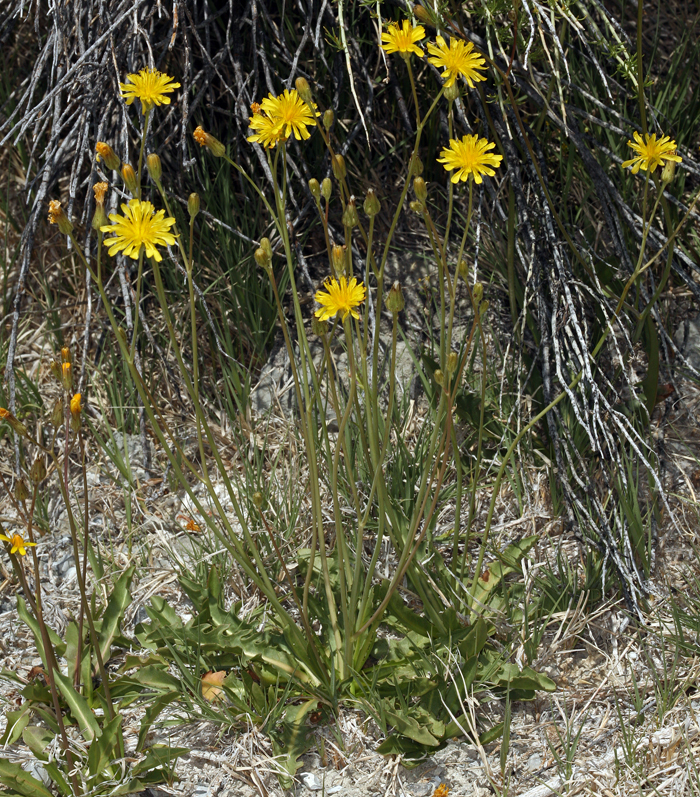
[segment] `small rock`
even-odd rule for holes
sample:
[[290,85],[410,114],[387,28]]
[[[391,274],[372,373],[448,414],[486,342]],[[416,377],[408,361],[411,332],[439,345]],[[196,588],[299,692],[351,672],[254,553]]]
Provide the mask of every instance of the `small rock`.
[[320,791],[323,787],[322,783],[316,774],[310,772],[300,773],[299,778],[306,788],[312,791]]
[[529,757],[526,766],[529,772],[535,772],[539,770],[542,766],[542,758],[540,754],[535,753]]

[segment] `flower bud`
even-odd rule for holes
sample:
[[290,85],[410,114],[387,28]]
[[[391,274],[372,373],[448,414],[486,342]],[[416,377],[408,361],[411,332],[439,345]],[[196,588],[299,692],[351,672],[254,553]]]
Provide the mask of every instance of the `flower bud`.
[[341,180],[345,178],[346,174],[346,167],[344,158],[341,154],[337,154],[332,157],[332,170],[334,175],[336,179]]
[[437,369],[434,373],[434,378],[437,384],[441,386],[444,384],[444,375],[442,371],[443,370]]
[[345,259],[347,247],[346,246],[334,245],[331,250],[332,258],[332,269],[336,277],[343,275],[345,271]]
[[351,196],[346,206],[342,219],[342,221],[344,226],[351,229],[359,224],[359,219],[356,207],[355,196]]
[[328,202],[331,196],[332,192],[332,181],[327,177],[322,180],[321,186],[321,193],[324,199]]
[[63,424],[64,420],[64,410],[63,399],[59,398],[54,404],[52,411],[51,420],[52,425],[58,430]]
[[311,178],[308,182],[308,187],[317,205],[320,201],[321,195],[321,191],[319,182],[316,178]]
[[15,499],[19,502],[23,502],[27,500],[30,496],[29,492],[25,483],[22,479],[19,479],[16,484],[14,493]]
[[104,195],[109,185],[105,182],[103,183],[97,183],[93,188],[96,200],[96,206],[91,225],[93,230],[98,231],[104,226],[108,224],[108,219],[104,205]]
[[34,485],[39,485],[43,481],[46,476],[46,469],[43,457],[39,456],[34,462],[30,470],[30,479]]
[[468,272],[468,267],[466,261],[460,260],[457,271],[459,276],[463,279],[468,282],[469,275]]
[[200,125],[194,131],[193,136],[196,142],[203,146],[207,147],[214,157],[224,157],[226,150],[223,144],[214,137],[204,131]]
[[480,304],[479,309],[479,314],[482,318],[486,314],[489,308],[490,304],[488,300],[485,300]]
[[472,292],[474,299],[475,304],[479,304],[482,300],[484,291],[482,283],[478,282],[472,287]]
[[675,176],[676,162],[668,160],[664,164],[661,176],[661,180],[664,185],[666,185],[672,182]]
[[51,200],[49,204],[48,221],[52,224],[58,225],[60,232],[65,235],[71,234],[74,227],[64,212],[59,201],[55,200]]
[[79,417],[82,411],[81,394],[76,392],[71,399],[70,404],[70,412],[73,417]]
[[253,493],[252,498],[253,503],[259,510],[263,505],[264,499],[262,493],[258,491]]
[[425,203],[427,199],[427,188],[425,180],[421,177],[417,177],[414,179],[413,186],[414,192],[417,198],[420,202]]
[[322,337],[326,335],[328,331],[328,322],[324,320],[323,322],[314,315],[312,318],[312,333],[318,337]]
[[125,185],[131,194],[135,197],[138,195],[138,186],[135,172],[133,168],[130,164],[123,164],[121,171],[121,175]]
[[70,348],[66,346],[61,348],[61,358],[62,362],[72,363],[72,359],[71,355]]
[[324,112],[323,117],[323,124],[326,131],[330,131],[334,121],[334,114],[333,110],[329,109]]
[[452,102],[456,100],[460,95],[460,89],[456,80],[451,86],[447,87],[444,91],[444,95],[447,100]]
[[385,300],[385,305],[388,311],[395,315],[402,311],[405,305],[405,301],[399,281],[395,281],[389,291]]
[[450,352],[447,359],[447,372],[450,377],[455,371],[457,367],[458,360],[458,356],[456,352]]
[[156,153],[152,153],[147,156],[146,162],[149,175],[156,184],[160,183],[162,175],[162,166],[160,157]]
[[110,145],[103,142],[97,142],[96,149],[97,154],[96,159],[99,163],[101,157],[104,161],[105,165],[109,170],[116,171],[120,169],[121,162],[119,158],[113,150]]
[[421,215],[424,214],[426,209],[424,204],[420,201],[414,200],[409,203],[410,209],[417,214]]
[[415,4],[413,7],[413,13],[417,20],[422,23],[425,24],[433,25],[433,22],[429,13],[426,8],[419,4]]
[[15,432],[17,434],[21,436],[27,436],[28,432],[26,426],[17,419],[10,411],[0,407],[0,422],[5,421]]
[[72,371],[72,367],[70,362],[64,362],[62,365],[62,371],[61,382],[63,386],[66,391],[70,391],[72,387],[73,382]]
[[254,257],[257,265],[265,270],[269,270],[271,266],[271,259],[266,251],[261,247],[255,250]]
[[198,194],[194,192],[189,195],[187,205],[189,215],[191,220],[195,218],[199,212],[200,208],[200,198]]
[[375,216],[380,212],[381,204],[376,195],[375,191],[370,188],[367,192],[363,207],[366,214],[371,218]]
[[307,105],[313,107],[313,96],[308,81],[302,77],[298,77],[295,82],[295,86],[298,94]]
[[51,361],[50,366],[53,375],[55,379],[59,382],[61,381],[62,375],[61,363],[55,359]]
[[270,262],[272,259],[272,249],[271,244],[268,238],[265,237],[260,240],[260,246],[266,253]]
[[417,153],[414,153],[411,158],[409,165],[409,177],[412,176],[416,177],[421,175],[423,171],[423,164],[420,158]]

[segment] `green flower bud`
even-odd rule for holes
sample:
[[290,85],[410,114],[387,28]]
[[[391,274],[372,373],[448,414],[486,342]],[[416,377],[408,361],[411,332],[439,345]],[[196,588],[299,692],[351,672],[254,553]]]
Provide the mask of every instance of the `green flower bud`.
[[268,238],[265,237],[260,240],[260,246],[266,253],[270,262],[272,259],[272,249],[271,244]]
[[447,87],[444,91],[444,95],[447,100],[452,102],[456,100],[460,95],[460,89],[456,80],[451,86]]
[[253,493],[252,498],[253,503],[259,510],[263,505],[264,499],[262,493],[257,491]]
[[19,479],[15,487],[15,499],[19,502],[23,502],[27,500],[30,496],[29,492],[26,485],[22,479]]
[[334,113],[330,108],[324,112],[323,117],[323,124],[326,131],[330,131],[334,121]]
[[39,456],[32,465],[30,472],[30,479],[34,485],[38,485],[46,476],[46,469],[43,457]]
[[443,370],[437,369],[434,373],[434,378],[435,380],[438,385],[443,386],[444,382],[444,375],[442,371]]
[[190,218],[192,220],[196,217],[200,210],[200,198],[198,194],[193,192],[189,196],[187,205]]
[[60,361],[53,359],[50,364],[51,371],[55,379],[60,382],[62,377],[62,372],[61,365]]
[[385,302],[386,307],[388,311],[395,315],[402,311],[404,309],[405,303],[401,287],[399,282],[395,281],[392,286],[387,295]]
[[322,180],[321,186],[321,193],[324,199],[328,202],[331,196],[332,192],[332,181],[327,177]]
[[417,177],[414,179],[413,186],[414,192],[417,198],[420,202],[425,203],[427,199],[427,188],[425,180],[421,177]]
[[54,404],[52,411],[51,420],[52,425],[58,430],[63,424],[64,420],[64,408],[63,399],[59,398]]
[[149,174],[155,183],[159,183],[161,181],[162,173],[162,166],[160,157],[155,152],[147,155],[146,163]]
[[320,185],[318,180],[312,177],[308,182],[308,186],[311,193],[317,203],[321,202],[320,201],[321,195],[321,190]]
[[676,167],[676,162],[668,160],[664,164],[661,176],[661,180],[664,185],[671,183],[674,179]]
[[345,270],[346,246],[334,245],[331,250],[332,258],[332,269],[335,276],[338,277],[344,274]]
[[359,224],[359,219],[356,207],[355,199],[354,197],[350,197],[345,209],[342,220],[345,227],[352,229]]
[[466,261],[460,260],[458,267],[458,275],[466,282],[468,282],[469,275],[468,272],[468,267]]
[[337,154],[332,157],[332,170],[334,175],[339,181],[345,178],[346,174],[346,167],[344,158],[341,154]]
[[484,291],[482,283],[478,282],[472,287],[472,292],[474,299],[475,304],[479,304],[482,300]]
[[488,311],[490,304],[488,300],[482,301],[479,307],[479,314],[481,317],[485,316],[485,315]]
[[135,171],[132,166],[128,164],[123,164],[121,171],[121,175],[126,187],[135,198],[138,194],[138,188]]
[[254,258],[258,266],[266,270],[270,269],[271,263],[271,259],[266,251],[261,247],[256,250],[254,254]]
[[363,207],[366,214],[371,218],[375,216],[380,212],[381,204],[377,197],[375,192],[373,189],[369,189],[366,196]]
[[458,356],[456,352],[450,352],[447,359],[447,372],[450,377],[455,371],[457,367],[458,360]]
[[409,177],[411,176],[415,177],[421,175],[423,171],[423,164],[419,156],[415,152],[411,158],[409,165]]
[[305,103],[310,106],[313,106],[313,96],[308,82],[304,77],[299,77],[295,82],[295,86],[298,93]]
[[420,201],[414,200],[409,203],[410,209],[417,214],[421,215],[424,214],[426,209],[424,204]]

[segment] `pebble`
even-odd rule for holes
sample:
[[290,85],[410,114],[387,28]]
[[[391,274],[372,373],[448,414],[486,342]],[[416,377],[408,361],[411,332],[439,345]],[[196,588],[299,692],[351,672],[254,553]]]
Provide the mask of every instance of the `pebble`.
[[530,756],[526,764],[528,771],[532,772],[536,772],[541,768],[542,764],[542,758],[540,754],[536,753]]

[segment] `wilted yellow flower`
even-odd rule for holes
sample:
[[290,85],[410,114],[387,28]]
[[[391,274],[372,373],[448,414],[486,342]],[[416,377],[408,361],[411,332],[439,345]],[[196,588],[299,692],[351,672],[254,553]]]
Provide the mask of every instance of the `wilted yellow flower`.
[[100,158],[103,159],[108,169],[113,170],[119,170],[121,161],[109,144],[103,142],[96,142],[96,159],[99,163]]
[[448,797],[449,792],[449,788],[443,782],[433,791],[433,797]]
[[156,247],[175,244],[175,237],[168,229],[176,223],[173,217],[165,218],[163,209],[156,211],[150,202],[133,199],[126,204],[121,205],[123,216],[116,214],[110,214],[109,218],[112,224],[101,227],[101,232],[114,234],[113,238],[104,241],[109,248],[109,254],[113,256],[120,251],[133,259],[138,259],[142,245],[145,249],[146,256],[159,262],[163,259]]
[[131,83],[120,83],[121,94],[129,106],[136,98],[141,101],[143,112],[149,111],[155,105],[170,104],[170,98],[165,96],[181,86],[169,76],[154,69],[146,68],[137,73],[128,74],[127,79]]
[[25,425],[14,416],[12,412],[4,408],[0,407],[0,422],[2,421],[7,422],[14,431],[21,436],[27,435],[27,429]]
[[51,200],[49,204],[48,221],[52,224],[56,224],[59,228],[60,232],[64,234],[69,234],[73,231],[73,226],[63,210],[60,201],[55,200]]
[[104,202],[105,196],[109,186],[107,182],[100,182],[93,185],[93,190],[96,202],[99,204],[103,204]]
[[11,544],[11,548],[10,553],[13,554],[19,552],[21,556],[26,556],[26,548],[32,546],[36,546],[36,543],[25,541],[20,534],[16,533],[10,538],[3,534],[0,534],[0,539]]
[[482,182],[482,173],[492,177],[496,174],[491,167],[499,167],[503,156],[487,152],[495,147],[495,143],[491,143],[484,139],[480,139],[476,135],[465,135],[462,140],[450,139],[450,148],[443,148],[441,153],[443,157],[437,159],[447,171],[457,170],[450,178],[453,183],[467,180],[471,175],[478,185]]
[[420,57],[423,57],[423,51],[417,46],[416,42],[421,41],[425,36],[425,29],[420,25],[413,27],[407,19],[404,19],[401,28],[395,23],[391,23],[386,31],[382,33],[382,49],[391,54],[397,52],[403,55],[413,53]]
[[348,283],[345,277],[340,277],[339,281],[334,278],[328,279],[324,284],[325,291],[319,290],[315,295],[316,301],[323,306],[315,311],[315,315],[319,320],[324,321],[342,313],[342,321],[346,319],[349,314],[359,320],[359,314],[356,309],[365,299],[366,289],[362,283],[358,283],[354,276]]
[[644,140],[636,130],[633,134],[634,141],[628,141],[628,146],[638,153],[635,157],[622,163],[622,167],[632,166],[632,174],[637,174],[640,170],[654,172],[658,165],[663,165],[663,161],[681,162],[682,158],[676,154],[677,146],[675,141],[671,140],[669,136],[663,136],[657,140],[656,134],[646,134]]
[[308,139],[310,135],[307,127],[316,125],[315,117],[316,113],[299,95],[295,89],[287,90],[277,97],[270,95],[261,102],[261,113],[265,115],[279,126],[281,138],[286,139],[293,133],[297,140]]
[[200,146],[206,146],[215,157],[223,157],[226,151],[224,145],[216,138],[208,133],[199,125],[194,131],[193,136],[196,142],[200,144]]
[[442,36],[436,36],[436,45],[428,43],[427,47],[430,54],[428,61],[435,66],[444,70],[441,75],[445,79],[445,87],[451,87],[459,76],[465,79],[470,88],[474,89],[474,82],[485,81],[485,76],[481,75],[479,70],[486,69],[486,61],[475,51],[472,42],[465,42],[452,37],[448,46]]

